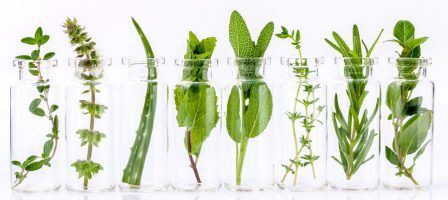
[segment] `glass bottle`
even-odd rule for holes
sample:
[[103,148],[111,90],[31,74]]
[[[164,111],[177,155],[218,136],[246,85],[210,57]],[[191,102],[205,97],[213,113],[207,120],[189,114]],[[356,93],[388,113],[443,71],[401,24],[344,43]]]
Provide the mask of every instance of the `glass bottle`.
[[397,72],[394,79],[385,84],[385,92],[383,95],[383,100],[385,104],[383,107],[382,130],[382,141],[384,153],[382,155],[382,183],[386,188],[395,189],[411,189],[409,190],[428,188],[432,183],[433,132],[434,89],[434,83],[426,77],[426,67],[432,64],[431,58],[389,58],[389,64],[394,66]]
[[273,148],[274,144],[273,137],[276,132],[273,125],[273,111],[275,106],[273,100],[272,90],[274,89],[273,85],[266,82],[264,76],[265,65],[270,63],[270,58],[230,58],[227,63],[237,70],[237,80],[224,89],[223,95],[225,98],[223,111],[222,132],[222,153],[223,179],[225,187],[231,190],[240,191],[256,191],[271,190],[275,184],[274,177],[274,152]]
[[130,78],[123,88],[120,121],[123,125],[121,130],[119,148],[120,155],[119,170],[119,177],[121,181],[119,185],[120,189],[130,191],[160,191],[168,188],[167,169],[167,150],[168,146],[167,125],[167,97],[168,89],[167,85],[158,79],[158,68],[165,63],[164,58],[158,58],[148,59],[144,57],[123,58],[123,64],[129,66],[130,72]]
[[201,59],[178,59],[174,61],[176,65],[181,71],[181,81],[176,84],[171,91],[170,96],[172,100],[169,107],[170,118],[170,128],[169,133],[170,137],[169,148],[171,183],[172,187],[176,190],[183,191],[215,191],[219,189],[221,185],[219,174],[220,165],[219,162],[219,155],[220,109],[221,89],[213,82],[212,75],[213,68],[217,66],[217,60]]
[[380,101],[381,89],[379,83],[372,79],[372,72],[373,68],[378,62],[378,58],[336,58],[335,63],[342,67],[343,77],[331,82],[327,86],[327,98],[329,112],[328,115],[328,163],[327,167],[328,181],[331,187],[339,189],[356,190],[369,190],[377,188],[379,184],[379,145],[380,131],[379,127],[380,111]]
[[10,126],[11,130],[10,134],[11,183],[11,187],[14,191],[29,192],[42,192],[56,190],[60,187],[63,182],[63,154],[64,144],[61,140],[63,127],[64,117],[62,110],[63,102],[63,87],[56,83],[52,82],[50,77],[52,69],[57,67],[57,60],[44,60],[38,61],[18,60],[14,60],[14,65],[18,70],[18,82],[12,85],[10,91]]
[[69,60],[69,65],[75,69],[75,76],[77,80],[67,88],[66,95],[66,125],[67,155],[67,179],[66,186],[69,190],[89,192],[106,191],[112,190],[115,186],[114,173],[114,147],[113,149],[114,130],[120,130],[114,122],[117,110],[114,106],[118,104],[119,92],[116,86],[104,82],[103,79],[105,68],[111,65],[112,60],[108,58],[93,60],[76,58]]
[[278,98],[281,111],[278,130],[281,130],[278,134],[280,140],[277,148],[280,150],[276,162],[276,172],[277,184],[282,190],[303,191],[319,190],[326,187],[326,150],[327,146],[326,125],[326,86],[318,77],[318,69],[319,65],[323,64],[323,58],[282,58],[280,63],[288,68],[289,79],[281,84],[280,95]]

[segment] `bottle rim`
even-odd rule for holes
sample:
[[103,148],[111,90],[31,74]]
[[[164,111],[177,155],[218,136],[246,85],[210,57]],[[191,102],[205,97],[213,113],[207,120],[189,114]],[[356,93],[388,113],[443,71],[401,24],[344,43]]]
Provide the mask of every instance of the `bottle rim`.
[[261,62],[261,65],[270,65],[271,63],[271,59],[270,57],[266,57],[248,58],[244,58],[230,57],[228,58],[227,59],[227,64],[233,66],[237,66],[239,62],[250,61],[257,61]]
[[41,60],[34,60],[36,61],[30,60],[18,59],[14,59],[13,62],[13,66],[18,68],[19,69],[23,69],[28,67],[30,62],[31,63],[40,64],[39,68],[43,69],[48,68],[53,68],[57,67],[58,63],[58,61],[57,59]]
[[[320,65],[324,64],[324,58],[322,57],[305,57],[301,58],[295,57],[281,57],[280,60],[281,65],[283,65],[287,67],[316,67]],[[304,64],[302,63],[306,63],[306,65]]]
[[388,59],[388,63],[392,65],[399,65],[399,62],[410,62],[415,63],[419,66],[424,67],[428,66],[432,64],[432,58],[424,58],[426,57],[418,58],[411,58],[393,57],[389,57]]
[[78,64],[79,63],[82,61],[94,61],[92,60],[98,61],[100,62],[102,67],[109,66],[113,65],[112,64],[112,58],[108,57],[101,57],[103,58],[95,59],[77,58],[69,58],[68,60],[68,64],[69,66],[80,67]]
[[131,57],[123,57],[122,60],[122,65],[125,65],[131,68],[132,67],[134,67],[144,65],[148,66],[148,63],[152,63],[155,65],[149,67],[154,67],[160,65],[164,65],[165,63],[165,58],[163,57],[152,58],[148,58],[144,56],[133,56]]
[[175,66],[182,67],[189,67],[187,66],[195,62],[199,62],[208,63],[200,67],[205,67],[209,68],[218,66],[219,62],[218,63],[218,59],[175,59],[174,62]]
[[359,65],[366,66],[370,66],[377,65],[379,62],[379,58],[377,57],[364,57],[360,58],[356,57],[336,57],[334,58],[334,62],[335,64],[339,64],[348,65],[345,63],[351,63],[349,62],[357,61],[362,64]]

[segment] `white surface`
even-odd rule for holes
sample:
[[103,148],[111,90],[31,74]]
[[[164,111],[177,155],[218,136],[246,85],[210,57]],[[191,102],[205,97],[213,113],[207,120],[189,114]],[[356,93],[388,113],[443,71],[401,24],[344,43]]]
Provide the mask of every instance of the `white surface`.
[[[448,136],[445,132],[448,128],[446,111],[448,106],[446,102],[448,95],[447,83],[448,61],[446,54],[448,27],[444,21],[448,16],[446,1],[428,0],[424,1],[412,0],[377,0],[373,1],[349,0],[328,1],[316,0],[311,1],[297,0],[144,0],[135,1],[95,0],[57,1],[43,0],[35,1],[17,0],[0,2],[0,65],[2,70],[0,77],[0,198],[9,199],[9,96],[8,87],[17,76],[12,66],[12,57],[32,50],[19,42],[22,37],[32,35],[37,26],[42,26],[45,34],[51,34],[51,40],[43,49],[55,51],[60,62],[60,72],[70,77],[73,71],[65,64],[68,57],[74,55],[60,26],[66,17],[77,17],[80,23],[86,26],[88,32],[94,37],[103,55],[108,55],[114,59],[114,74],[119,75],[123,70],[119,63],[122,56],[143,54],[143,49],[131,23],[130,16],[136,17],[149,39],[157,56],[167,57],[171,65],[172,58],[181,57],[185,51],[187,32],[192,29],[199,37],[217,36],[218,40],[215,56],[221,58],[233,56],[233,52],[228,41],[228,20],[233,9],[239,10],[246,20],[253,36],[270,20],[274,21],[278,32],[281,24],[291,28],[301,28],[303,42],[303,52],[308,55],[325,56],[327,64],[332,62],[332,57],[338,54],[324,43],[323,38],[331,36],[331,31],[337,31],[346,37],[350,37],[352,24],[358,23],[362,35],[370,45],[381,28],[385,28],[383,40],[392,38],[392,29],[397,19],[409,19],[415,24],[417,36],[429,36],[429,41],[423,45],[422,51],[424,56],[434,58],[434,63],[429,69],[429,75],[436,83],[435,129],[434,152],[434,191],[418,194],[416,198],[411,194],[377,191],[360,198],[355,194],[345,197],[342,192],[303,193],[295,194],[298,199],[344,199],[432,199],[443,199],[448,193],[448,160],[445,155],[448,150]],[[154,194],[158,197],[165,197],[175,199],[185,195],[186,199],[214,199],[214,195],[243,200],[246,196],[256,198],[260,196],[267,199],[295,199],[285,193],[247,194],[221,193],[202,195],[175,193]],[[288,42],[274,38],[267,54],[273,58],[273,68],[278,66],[279,56],[293,55],[294,51]],[[382,74],[388,73],[386,57],[393,56],[397,46],[389,43],[380,43],[374,54],[381,58],[376,72]],[[112,193],[89,199],[146,199],[146,195],[141,197],[117,193]],[[322,77],[331,77],[336,69],[331,65],[324,65],[321,70]],[[87,199],[72,193],[69,199]],[[281,73],[275,72],[270,77],[279,77]],[[48,199],[38,195],[38,199]]]

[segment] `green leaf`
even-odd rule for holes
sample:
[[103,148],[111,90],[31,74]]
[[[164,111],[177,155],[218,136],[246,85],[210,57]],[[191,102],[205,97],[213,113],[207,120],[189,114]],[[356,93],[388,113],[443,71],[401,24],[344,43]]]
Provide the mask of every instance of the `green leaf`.
[[21,167],[21,162],[16,160],[15,160],[10,163],[16,166]]
[[407,42],[409,39],[413,39],[414,37],[415,28],[411,22],[406,20],[401,20],[397,22],[394,28],[393,34],[395,38],[403,44]]
[[[178,85],[175,89],[175,100],[177,113],[176,117],[179,127],[186,127],[190,132],[191,153],[197,156],[200,154],[201,148],[203,143],[210,134],[213,128],[215,128],[219,118],[216,92],[214,88],[204,84],[196,84],[183,89],[183,86]],[[187,136],[185,136],[185,146],[188,151]]]
[[39,157],[35,155],[33,155],[29,156],[22,164],[23,169],[24,168],[30,163],[34,161]]
[[431,141],[432,140],[428,140],[418,151],[414,157],[413,159],[414,163],[415,163],[418,158],[423,154],[427,146]]
[[272,114],[272,105],[273,107],[272,96],[270,90],[267,85],[263,82],[251,82],[245,84],[251,84],[250,95],[249,100],[247,104],[247,110],[243,114],[243,125],[245,136],[252,138],[256,137],[263,132],[268,125]]
[[427,41],[428,37],[419,37],[421,38],[411,39],[408,40],[404,43],[407,48],[412,49],[413,49],[419,46],[425,42]]
[[45,44],[49,41],[50,37],[49,35],[43,35],[40,41],[40,45],[44,45]]
[[43,150],[43,156],[44,158],[48,157],[53,149],[54,145],[54,141],[53,140],[49,140],[45,142]]
[[402,114],[403,109],[405,105],[404,101],[403,103],[402,95],[401,86],[399,82],[394,82],[390,84],[389,85],[386,92],[386,104],[391,111],[393,116],[396,117],[400,117]]
[[384,30],[383,28],[378,35],[374,42],[367,52],[366,55],[366,57],[370,57],[376,45],[381,37],[382,34]]
[[432,111],[426,110],[426,111],[413,116],[404,124],[400,133],[397,138],[397,142],[399,147],[399,151],[400,155],[408,155],[413,153],[417,151],[421,146],[425,140],[428,134],[429,129],[431,128],[432,120]]
[[79,178],[83,178],[92,179],[94,175],[98,174],[103,168],[100,164],[92,161],[82,160],[78,160],[70,165],[73,167],[74,167],[77,173]]
[[35,45],[36,43],[35,39],[31,37],[26,37],[20,40],[22,41],[20,42],[31,45]]
[[27,55],[21,55],[14,57],[17,59],[28,60],[32,60],[31,56]]
[[138,33],[140,37],[144,47],[147,59],[148,58],[154,58],[154,54],[151,47],[149,42],[146,36],[137,22],[133,17],[132,19],[132,23],[133,21],[134,26]]
[[39,108],[36,108],[30,112],[38,116],[42,116],[40,117],[45,116],[45,111],[43,109]]
[[237,143],[241,143],[244,136],[242,130],[240,108],[241,110],[240,101],[240,91],[238,87],[239,86],[233,86],[227,103],[227,108],[226,125],[227,131],[229,135],[232,139],[234,141]]
[[53,52],[49,52],[45,54],[43,58],[44,60],[48,60],[54,57],[55,53]]
[[35,33],[34,39],[37,41],[41,40],[42,36],[43,36],[43,32],[41,27],[38,27]]
[[359,33],[358,26],[355,24],[353,27],[353,51],[356,53],[357,57],[363,58],[362,54],[361,43],[361,38]]
[[229,26],[229,40],[234,51],[236,57],[239,58],[250,58],[255,56],[255,45],[251,38],[251,36],[249,31],[243,18],[237,11],[233,11],[231,15]]
[[58,105],[52,105],[50,109],[51,114],[52,113],[56,111],[59,107]]
[[274,31],[274,26],[273,22],[269,22],[269,23],[265,25],[265,26],[262,30],[257,40],[257,43],[255,47],[255,56],[258,57],[264,57],[264,55],[268,47]]
[[40,55],[40,50],[33,50],[31,54],[31,58],[34,60],[38,60]]
[[332,34],[342,53],[343,57],[353,57],[350,49],[347,44],[338,33],[334,32]]
[[41,169],[44,163],[45,162],[39,161],[35,162],[33,162],[27,165],[25,168],[26,171],[35,171]]
[[396,155],[394,151],[387,146],[385,148],[385,152],[386,158],[391,164],[395,165],[399,165],[399,159],[397,155]]
[[403,111],[403,115],[404,114],[408,116],[412,116],[417,113],[420,109],[422,104],[423,98],[420,96],[412,99],[405,103]]

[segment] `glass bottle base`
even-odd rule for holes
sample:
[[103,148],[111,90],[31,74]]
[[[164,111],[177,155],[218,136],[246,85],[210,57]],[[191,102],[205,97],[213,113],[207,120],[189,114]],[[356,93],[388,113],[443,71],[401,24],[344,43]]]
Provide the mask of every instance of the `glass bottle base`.
[[364,186],[360,184],[331,184],[330,182],[330,187],[333,189],[339,190],[356,191],[364,190],[365,191],[374,190],[378,188],[379,187],[378,183],[377,185],[369,186]]
[[277,183],[278,188],[285,191],[289,191],[306,192],[317,191],[325,189],[327,186],[327,184],[319,184],[321,185],[311,184],[301,183],[294,185],[296,186],[289,185],[282,183]]
[[56,191],[62,186],[59,184],[55,185],[21,185],[17,187],[12,187],[12,190],[16,192],[27,193],[31,193],[48,192]]
[[158,185],[152,184],[154,185],[149,184],[137,186],[135,186],[127,184],[121,184],[120,183],[119,188],[121,191],[132,192],[152,192],[161,191],[165,191],[168,189],[169,185]]
[[386,183],[382,183],[383,187],[390,190],[400,190],[415,191],[419,191],[428,189],[431,187],[428,185],[410,185],[396,184]]
[[75,192],[88,192],[86,193],[93,192],[91,193],[100,192],[104,192],[113,191],[115,187],[115,185],[114,185],[110,184],[112,185],[107,185],[93,186],[89,186],[86,188],[82,186],[76,185],[66,185],[67,190]]
[[220,190],[221,184],[215,184],[199,183],[201,184],[195,183],[185,182],[181,182],[179,183],[175,183],[171,185],[173,189],[177,191],[188,192],[212,192]]
[[224,185],[226,189],[233,191],[242,192],[247,192],[264,191],[270,191],[272,190],[274,185],[267,185],[263,186],[259,185],[238,185],[225,183]]

